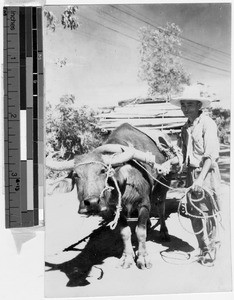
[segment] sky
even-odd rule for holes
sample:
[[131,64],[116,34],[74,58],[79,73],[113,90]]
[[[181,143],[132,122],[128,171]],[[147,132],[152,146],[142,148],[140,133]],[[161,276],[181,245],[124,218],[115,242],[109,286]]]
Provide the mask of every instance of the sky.
[[[148,93],[147,83],[140,80],[138,74],[140,57],[139,52],[139,39],[138,32],[139,28],[148,25],[156,27],[165,26],[167,22],[174,23],[182,29],[182,61],[185,71],[191,74],[192,83],[201,82],[208,86],[211,92],[216,94],[223,107],[230,108],[231,86],[230,72],[231,68],[231,3],[212,3],[208,4],[178,3],[163,4],[153,3],[155,4],[80,5],[77,14],[80,24],[77,30],[64,29],[58,26],[54,32],[45,29],[44,36],[45,71],[45,86],[46,100],[57,104],[62,95],[69,94],[75,95],[78,104],[84,104],[95,107],[117,105],[118,101],[140,97],[147,97]],[[59,17],[65,6],[54,5],[45,7]],[[65,60],[65,64],[58,63]]]

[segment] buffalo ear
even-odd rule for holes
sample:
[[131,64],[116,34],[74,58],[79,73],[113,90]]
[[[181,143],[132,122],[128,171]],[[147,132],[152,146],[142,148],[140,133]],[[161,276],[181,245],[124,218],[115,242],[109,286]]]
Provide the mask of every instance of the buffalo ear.
[[47,190],[47,194],[52,195],[56,190],[56,192],[65,193],[71,192],[73,190],[74,186],[73,178],[67,178],[67,177],[59,180],[55,180],[57,181],[53,183],[50,183]]

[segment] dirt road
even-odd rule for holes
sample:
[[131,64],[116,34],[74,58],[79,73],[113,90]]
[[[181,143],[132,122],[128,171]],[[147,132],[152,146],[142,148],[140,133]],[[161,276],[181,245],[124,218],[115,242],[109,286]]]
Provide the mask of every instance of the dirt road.
[[[66,297],[128,295],[144,295],[161,294],[230,291],[231,287],[230,214],[229,202],[230,198],[229,183],[230,168],[228,155],[223,155],[219,165],[222,175],[221,195],[222,203],[222,227],[220,227],[220,236],[222,245],[218,253],[216,262],[214,267],[204,267],[186,255],[197,248],[196,238],[192,233],[190,220],[182,217],[178,218],[178,213],[172,213],[167,220],[167,224],[170,235],[171,242],[160,242],[158,227],[149,231],[147,242],[147,248],[153,264],[152,268],[148,270],[139,270],[134,264],[130,269],[124,270],[118,266],[121,249],[121,241],[115,236],[115,232],[107,229],[97,229],[100,219],[96,217],[85,218],[77,214],[78,206],[76,191],[66,194],[55,194],[46,198],[46,231],[45,252],[46,270],[52,269],[45,272],[45,293],[47,297]],[[77,245],[74,244],[91,234],[90,238]],[[70,246],[69,251],[62,251]],[[152,220],[153,226],[157,220]],[[165,257],[168,250],[170,255]]]

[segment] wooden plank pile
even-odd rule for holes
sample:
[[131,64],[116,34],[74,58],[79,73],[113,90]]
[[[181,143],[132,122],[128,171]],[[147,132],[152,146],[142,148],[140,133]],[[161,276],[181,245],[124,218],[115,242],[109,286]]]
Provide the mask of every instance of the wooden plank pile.
[[121,101],[121,106],[117,106],[113,108],[108,111],[104,109],[98,116],[100,123],[99,127],[104,130],[111,131],[123,123],[127,122],[136,127],[142,130],[153,130],[157,129],[165,131],[167,133],[175,133],[180,132],[181,126],[187,121],[180,108],[172,105],[168,102],[160,100],[162,101],[151,101],[136,103],[127,103],[124,107]]

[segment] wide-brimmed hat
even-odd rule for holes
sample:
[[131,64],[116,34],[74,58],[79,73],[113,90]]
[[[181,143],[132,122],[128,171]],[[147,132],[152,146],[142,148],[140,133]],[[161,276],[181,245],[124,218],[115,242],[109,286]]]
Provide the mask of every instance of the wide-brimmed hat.
[[171,104],[181,107],[181,101],[199,101],[202,103],[202,107],[200,108],[205,108],[209,106],[211,103],[211,99],[203,96],[204,94],[204,93],[198,85],[194,86],[189,86],[185,87],[185,88],[182,95],[179,97],[172,98],[170,101]]

